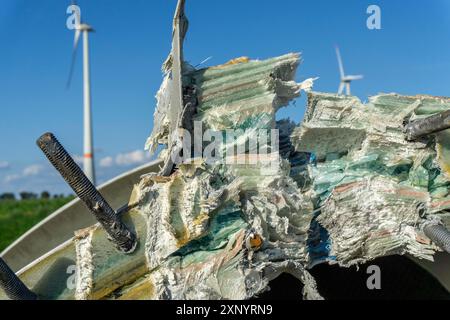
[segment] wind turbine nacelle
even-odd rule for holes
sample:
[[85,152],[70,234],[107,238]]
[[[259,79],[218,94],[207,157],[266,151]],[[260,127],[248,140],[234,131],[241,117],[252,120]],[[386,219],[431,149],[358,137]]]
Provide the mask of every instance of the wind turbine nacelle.
[[93,32],[94,30],[90,25],[83,23],[81,24],[79,24],[75,26],[75,30],[80,31],[84,31]]
[[350,82],[355,80],[359,80],[363,79],[363,75],[348,75],[350,76],[346,76],[342,78],[342,81],[345,82]]

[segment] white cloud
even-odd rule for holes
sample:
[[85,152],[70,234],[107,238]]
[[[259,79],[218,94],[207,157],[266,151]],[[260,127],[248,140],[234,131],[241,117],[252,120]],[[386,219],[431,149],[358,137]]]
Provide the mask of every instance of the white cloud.
[[31,165],[25,168],[24,168],[23,172],[23,176],[25,177],[34,176],[40,174],[43,170],[44,169],[42,165],[34,164],[36,165]]
[[[48,165],[41,163],[35,163],[25,167],[16,172],[8,172],[9,175],[0,176],[0,189],[15,192],[24,191],[22,190],[39,193],[44,189],[52,193],[71,193],[67,185],[57,172]],[[98,181],[107,181],[121,173],[126,169],[134,166],[136,167],[150,161],[151,157],[149,153],[141,150],[136,150],[131,152],[125,152],[114,155],[101,157],[97,163],[98,167],[105,170],[97,170],[97,177]],[[82,166],[83,157],[72,154],[73,159]]]
[[42,176],[40,174],[44,171],[45,167],[42,165],[38,164],[34,164],[24,168],[21,172],[8,175],[3,179],[3,183],[9,184],[14,183],[20,183],[24,181],[30,182],[34,177],[38,178]]
[[117,155],[115,161],[116,164],[120,166],[125,166],[145,163],[149,158],[149,154],[141,150],[138,150],[127,153],[122,153]]
[[20,179],[21,177],[21,175],[15,174],[11,174],[13,175],[8,175],[4,178],[4,182],[6,183],[10,183]]
[[6,161],[0,161],[0,169],[8,169],[10,167],[10,163]]
[[43,165],[38,164],[34,164],[24,168],[20,173],[16,173],[5,176],[3,180],[4,183],[11,183],[25,178],[29,178],[34,176],[38,176],[43,172],[45,168]]
[[99,167],[103,168],[122,167],[145,164],[151,158],[149,153],[141,150],[136,150],[126,153],[120,153],[115,156],[108,156],[104,157],[99,160]]
[[108,156],[109,157],[105,157],[101,159],[99,163],[100,167],[104,167],[105,168],[113,166],[114,162],[114,159],[112,157]]

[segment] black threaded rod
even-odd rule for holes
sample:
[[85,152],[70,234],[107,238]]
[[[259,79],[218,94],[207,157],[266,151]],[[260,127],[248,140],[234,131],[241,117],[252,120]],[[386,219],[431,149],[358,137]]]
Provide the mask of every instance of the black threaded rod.
[[0,258],[0,286],[5,292],[8,297],[13,300],[36,300],[37,298],[36,294],[29,290],[25,285],[9,267],[4,261],[4,260]]
[[52,133],[46,133],[37,140],[37,144],[52,164],[59,172],[76,194],[86,205],[103,227],[108,234],[111,241],[122,251],[126,253],[130,253],[134,251],[137,242],[135,234],[131,232],[95,187]]
[[432,240],[435,244],[448,253],[450,253],[450,231],[446,229],[447,228],[442,225],[429,223],[431,224],[424,225],[423,230],[426,236]]
[[450,110],[449,110],[436,114],[435,114],[425,118],[413,121],[406,126],[406,138],[408,141],[412,141],[424,136],[448,129],[450,128]]

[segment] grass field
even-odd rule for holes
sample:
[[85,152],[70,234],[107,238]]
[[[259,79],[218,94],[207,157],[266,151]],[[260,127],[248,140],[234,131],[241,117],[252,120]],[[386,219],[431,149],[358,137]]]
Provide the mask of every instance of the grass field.
[[45,199],[34,199],[17,201],[13,200],[4,200],[0,201],[0,252],[15,240],[18,238],[33,226],[62,206],[73,199],[73,197],[65,197],[67,198]]

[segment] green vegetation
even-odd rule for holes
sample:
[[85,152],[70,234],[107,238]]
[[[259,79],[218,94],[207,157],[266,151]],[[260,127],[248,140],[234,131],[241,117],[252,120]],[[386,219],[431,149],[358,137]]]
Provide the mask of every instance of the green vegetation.
[[32,227],[59,208],[74,198],[72,197],[57,197],[57,198],[16,200],[0,200],[0,252]]

